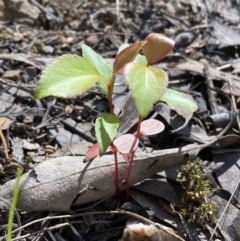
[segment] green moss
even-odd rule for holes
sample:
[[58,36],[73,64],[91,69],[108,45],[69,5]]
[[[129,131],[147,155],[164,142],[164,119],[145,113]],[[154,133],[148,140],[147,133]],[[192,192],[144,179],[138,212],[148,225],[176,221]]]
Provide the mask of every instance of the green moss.
[[203,170],[203,164],[199,161],[189,162],[187,164],[183,165],[180,171],[180,176],[178,180],[184,190],[184,196],[182,199],[182,207],[180,212],[185,219],[189,222],[196,222],[202,224],[205,222],[211,222],[216,221],[215,212],[215,203],[209,200],[208,196],[212,194],[216,190],[211,187],[211,184]]

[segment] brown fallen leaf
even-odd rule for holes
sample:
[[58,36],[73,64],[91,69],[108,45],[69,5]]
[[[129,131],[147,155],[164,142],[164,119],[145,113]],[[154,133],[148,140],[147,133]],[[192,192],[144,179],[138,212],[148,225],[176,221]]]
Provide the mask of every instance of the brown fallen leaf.
[[13,16],[18,19],[19,18],[24,18],[37,19],[40,13],[40,10],[35,6],[28,1],[26,0],[3,0],[5,9],[3,9],[6,16],[7,14],[9,17]]
[[[82,156],[78,157],[69,156],[65,156],[47,160],[37,165],[31,170],[21,177],[20,191],[18,203],[17,207],[23,211],[39,211],[43,210],[56,211],[65,211],[69,210],[72,204],[77,205],[101,199],[115,193],[114,171],[115,172],[114,160],[112,155],[106,155],[86,162]],[[194,144],[179,148],[163,150],[148,154],[137,154],[133,163],[133,169],[131,179],[131,185],[143,180],[148,177],[160,171],[169,169],[186,163],[188,159],[194,159],[203,145],[199,146]],[[15,180],[11,180],[2,186],[0,189],[1,198],[5,199],[10,202],[15,183]],[[128,165],[119,154],[119,180],[124,181],[126,177]],[[8,205],[0,199],[0,207]],[[126,187],[122,185],[123,190]]]
[[[192,73],[197,73],[203,76],[204,76],[204,64],[200,62],[178,54],[174,55],[170,55],[164,58],[161,62],[161,63],[155,65],[156,67],[163,68],[170,70],[188,71]],[[208,65],[209,77],[215,80],[224,81],[225,81],[228,87],[230,83],[232,87],[232,93],[233,95],[240,96],[239,86],[240,78],[239,76],[229,73],[218,70],[209,66]],[[225,92],[226,92],[226,89],[221,89]]]
[[213,35],[222,43],[226,45],[232,46],[239,45],[240,43],[240,32],[239,28],[233,28],[230,26],[225,25],[222,23],[214,19],[211,20],[213,27]]

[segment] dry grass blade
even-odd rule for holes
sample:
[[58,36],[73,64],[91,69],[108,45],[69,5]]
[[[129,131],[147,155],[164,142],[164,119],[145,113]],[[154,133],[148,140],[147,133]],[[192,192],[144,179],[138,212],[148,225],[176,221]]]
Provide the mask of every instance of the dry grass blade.
[[7,143],[2,131],[2,128],[5,122],[6,122],[6,118],[3,118],[0,123],[0,138],[1,138],[4,149],[5,157],[7,161],[9,161],[9,157],[8,152]]

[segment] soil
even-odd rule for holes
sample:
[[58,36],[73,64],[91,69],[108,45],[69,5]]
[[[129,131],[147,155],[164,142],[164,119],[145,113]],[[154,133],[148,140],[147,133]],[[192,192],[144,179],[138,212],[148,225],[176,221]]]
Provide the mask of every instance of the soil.
[[[110,240],[210,240],[212,235],[215,240],[240,240],[240,195],[239,188],[240,170],[239,133],[240,127],[239,116],[240,76],[239,65],[240,25],[239,1],[228,0],[210,1],[193,1],[181,0],[159,1],[103,1],[80,1],[0,0],[0,136],[2,144],[0,148],[0,198],[3,198],[3,189],[11,180],[15,179],[17,167],[21,167],[24,173],[30,173],[36,165],[54,158],[78,156],[83,158],[90,146],[96,142],[94,124],[98,114],[109,110],[108,101],[96,86],[82,95],[69,99],[50,97],[39,100],[34,98],[34,91],[43,71],[53,60],[65,54],[82,55],[82,43],[86,44],[112,63],[122,43],[131,44],[144,39],[151,33],[159,33],[175,40],[175,46],[168,56],[154,66],[167,70],[169,78],[168,87],[183,92],[185,97],[196,102],[198,106],[197,111],[180,107],[176,104],[157,103],[148,117],[162,121],[165,125],[165,129],[162,133],[140,140],[139,153],[151,153],[155,151],[182,147],[189,144],[212,144],[200,151],[198,155],[202,168],[200,175],[204,175],[204,180],[208,180],[214,188],[218,187],[218,192],[207,193],[205,199],[214,203],[215,221],[209,219],[209,215],[199,224],[196,220],[195,203],[188,203],[189,211],[194,213],[191,224],[181,215],[183,206],[184,192],[177,176],[181,167],[156,172],[154,176],[142,180],[130,190],[130,200],[120,199],[116,194],[99,200],[71,207],[69,211],[53,210],[45,210],[34,212],[18,209],[19,219],[15,218],[12,229],[20,228],[13,235],[13,240]],[[123,76],[119,75],[116,82],[114,103],[122,122],[119,133],[135,133],[138,117]],[[2,241],[6,232],[8,219],[8,208],[0,206],[0,236]],[[163,226],[171,230],[164,233]],[[219,221],[218,229],[214,230],[217,221]],[[85,190],[79,190],[80,196]],[[163,225],[159,230],[156,225]],[[124,189],[121,196],[125,197]],[[201,215],[207,210],[201,210]]]

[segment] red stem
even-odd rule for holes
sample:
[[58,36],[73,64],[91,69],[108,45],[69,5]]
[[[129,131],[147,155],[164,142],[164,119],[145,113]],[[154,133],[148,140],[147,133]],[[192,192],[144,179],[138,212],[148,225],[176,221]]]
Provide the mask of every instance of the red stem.
[[129,164],[127,176],[126,183],[126,201],[130,200],[129,199],[129,195],[130,183],[131,174],[132,170],[133,160],[135,155],[135,151],[137,150],[134,150],[131,154],[131,158]]
[[142,119],[143,118],[139,117],[137,129],[136,137],[139,138],[141,137],[140,129],[141,125]]
[[[127,176],[126,183],[126,201],[130,200],[129,199],[129,196],[130,182],[131,177],[132,169],[133,162],[136,150],[135,150],[131,152],[131,158],[129,164]],[[140,130],[142,118],[140,117],[139,117],[136,136],[138,138],[140,138],[141,135]]]
[[110,93],[112,88],[110,83],[108,86],[109,95],[108,98],[110,110],[110,112],[109,110],[110,114],[114,114],[114,107],[112,101],[112,94]]
[[[115,163],[115,182],[116,188],[118,195],[118,196],[120,200],[122,199],[121,194],[119,183],[119,178],[118,165],[117,152],[116,148],[113,147],[113,151]],[[117,75],[113,75],[110,81],[107,86],[108,90],[108,97],[109,105],[110,111],[109,109],[110,114],[114,114],[114,106],[112,100],[112,93],[115,80],[116,76]]]
[[114,106],[112,100],[112,93],[115,80],[116,76],[117,75],[113,75],[110,81],[107,86],[108,88],[108,98],[110,109],[110,114],[114,114]]
[[115,166],[115,182],[116,188],[118,195],[118,196],[120,200],[122,199],[121,194],[119,183],[119,178],[118,165],[117,154],[117,150],[114,149],[113,154],[114,154]]

